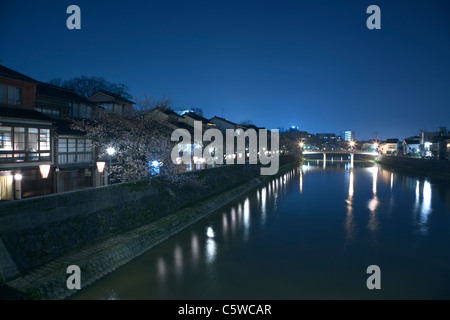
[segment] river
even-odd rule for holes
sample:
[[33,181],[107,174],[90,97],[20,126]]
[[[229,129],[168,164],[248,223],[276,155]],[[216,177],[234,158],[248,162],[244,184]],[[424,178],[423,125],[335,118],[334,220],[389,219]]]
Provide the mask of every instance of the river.
[[[339,161],[327,162],[325,169],[320,161],[309,161],[287,173],[272,180],[205,218],[74,295],[72,299],[330,299],[450,299],[450,187],[448,182],[439,182],[393,171],[368,162],[356,163],[352,169],[348,163]],[[369,276],[367,269],[371,264],[379,267],[381,289],[368,290],[366,283]]]

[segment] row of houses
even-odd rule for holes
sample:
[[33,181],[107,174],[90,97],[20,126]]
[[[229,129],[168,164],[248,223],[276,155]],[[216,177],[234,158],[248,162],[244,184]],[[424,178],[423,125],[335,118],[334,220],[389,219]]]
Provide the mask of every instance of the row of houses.
[[[109,183],[107,167],[103,170],[99,168],[98,163],[107,163],[112,159],[106,152],[106,146],[101,150],[95,147],[95,143],[86,137],[85,133],[72,129],[71,124],[74,119],[92,119],[99,110],[127,115],[132,113],[134,102],[114,93],[102,90],[87,98],[83,97],[71,90],[36,80],[0,64],[0,201],[7,201],[53,193],[57,193],[101,186]],[[212,128],[218,129],[225,134],[226,129],[243,130],[254,129],[258,131],[259,127],[252,125],[241,125],[220,117],[205,118],[195,110],[185,110],[178,113],[168,109],[156,108],[151,111],[156,119],[171,129],[183,128],[194,134],[194,121],[202,121],[203,131]],[[205,160],[194,157],[188,165],[179,166],[187,171],[206,168]],[[203,141],[194,141],[182,147],[187,149],[204,148]],[[228,157],[246,157],[236,152]]]
[[366,142],[362,144],[362,149],[368,150],[376,146],[379,153],[383,155],[400,156],[429,159],[448,160],[450,159],[450,133],[448,132],[446,127],[440,127],[438,131],[432,132],[420,132],[419,136],[414,136],[401,140],[395,138],[377,142],[374,140]]
[[96,168],[96,163],[99,159],[98,151],[93,146],[93,142],[85,137],[83,133],[72,129],[70,125],[72,119],[90,119],[99,108],[118,113],[128,113],[132,111],[133,102],[127,99],[107,91],[99,91],[87,99],[77,94],[73,91],[36,80],[0,64],[0,201],[11,200],[58,192],[62,192],[103,185],[106,179]]

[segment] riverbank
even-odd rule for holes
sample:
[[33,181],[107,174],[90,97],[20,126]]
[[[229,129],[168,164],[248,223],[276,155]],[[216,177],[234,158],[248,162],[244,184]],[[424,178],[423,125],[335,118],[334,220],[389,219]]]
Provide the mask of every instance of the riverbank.
[[375,160],[375,162],[381,165],[400,171],[407,173],[424,176],[437,179],[441,179],[450,180],[450,161],[443,160],[423,159],[389,156],[385,156],[379,155]]
[[[42,265],[7,283],[9,287],[25,294],[25,298],[38,299],[64,299],[76,292],[67,289],[66,284],[67,275],[66,268],[70,265],[78,265],[81,270],[82,288],[85,287],[169,238],[180,231],[261,184],[272,176],[258,176],[239,184],[219,193],[210,191],[211,197],[178,211],[174,214],[166,215],[150,223],[129,231],[108,237],[100,241],[71,250],[51,261]],[[280,168],[279,175],[297,166],[295,164],[288,164]],[[211,175],[211,173],[204,172],[205,175]]]

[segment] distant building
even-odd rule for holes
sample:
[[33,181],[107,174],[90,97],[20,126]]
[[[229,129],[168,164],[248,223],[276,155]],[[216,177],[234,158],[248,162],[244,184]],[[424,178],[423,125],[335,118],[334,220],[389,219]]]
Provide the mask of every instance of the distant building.
[[333,133],[316,133],[316,137],[324,142],[325,142],[337,139],[336,138],[336,135]]
[[376,151],[377,151],[380,144],[380,140],[379,142],[377,139],[371,139],[367,141],[362,141],[361,144],[361,150],[366,151],[371,151],[369,152]]
[[403,147],[403,155],[408,156],[419,156],[420,154],[420,145],[421,147],[420,141],[420,137],[418,136],[413,136],[415,137],[410,137],[405,139],[402,143]]
[[133,110],[133,106],[134,102],[127,99],[117,94],[109,92],[104,90],[101,90],[89,97],[88,100],[97,104],[101,107],[110,112],[121,114],[131,114]]
[[345,141],[349,141],[347,142],[355,140],[355,131],[349,130],[344,130],[346,131],[341,131],[341,136],[344,140]]
[[173,111],[181,116],[185,114],[186,113],[194,113],[198,115],[203,117],[203,112],[201,108],[185,108],[181,109],[177,109]]
[[389,155],[396,156],[398,153],[399,143],[399,139],[395,139],[397,138],[393,139],[388,139],[384,142],[380,144],[379,150],[381,154],[385,155]]
[[95,104],[87,99],[79,95],[72,90],[45,83],[39,82],[36,89],[35,110],[45,114],[52,118],[59,119],[67,119],[71,118],[80,119],[90,119],[95,108]]

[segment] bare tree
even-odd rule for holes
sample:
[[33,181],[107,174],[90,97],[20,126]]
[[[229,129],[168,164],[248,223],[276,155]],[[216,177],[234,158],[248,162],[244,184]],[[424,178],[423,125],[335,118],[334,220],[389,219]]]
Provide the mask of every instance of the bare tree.
[[120,95],[125,98],[131,99],[131,95],[129,93],[129,89],[127,85],[119,83],[114,83],[106,81],[103,77],[93,77],[81,76],[66,80],[62,80],[58,78],[50,80],[49,83],[55,85],[70,89],[74,91],[85,98],[89,97],[100,90],[103,90]]
[[158,107],[164,110],[168,110],[172,109],[173,105],[172,100],[169,98],[165,96],[159,99],[151,97],[143,93],[142,97],[134,97],[134,99],[135,103],[134,108],[138,115],[139,114],[144,113],[157,107]]

